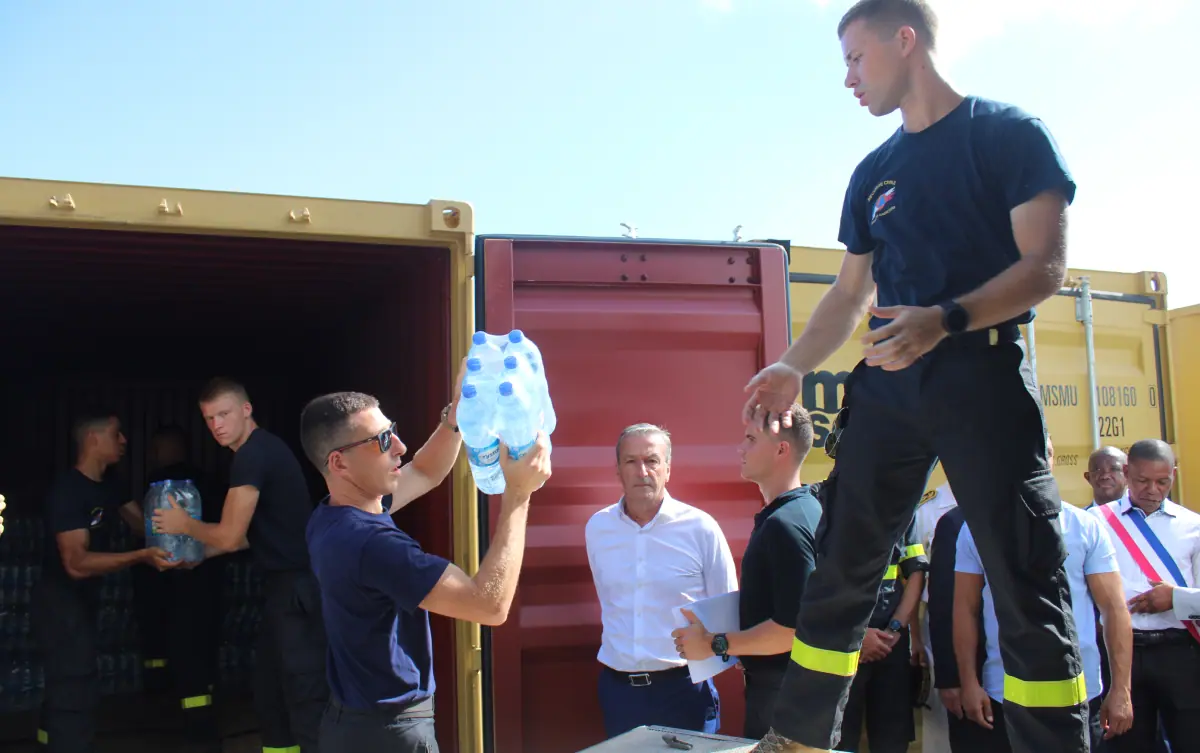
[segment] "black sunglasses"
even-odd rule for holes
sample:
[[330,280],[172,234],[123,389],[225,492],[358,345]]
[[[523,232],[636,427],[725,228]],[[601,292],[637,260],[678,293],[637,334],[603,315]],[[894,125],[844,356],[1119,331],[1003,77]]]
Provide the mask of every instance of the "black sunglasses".
[[329,456],[337,452],[344,452],[350,449],[373,442],[377,443],[380,453],[386,453],[390,450],[395,432],[396,425],[394,422],[385,429],[377,434],[362,440],[336,448],[330,451]]

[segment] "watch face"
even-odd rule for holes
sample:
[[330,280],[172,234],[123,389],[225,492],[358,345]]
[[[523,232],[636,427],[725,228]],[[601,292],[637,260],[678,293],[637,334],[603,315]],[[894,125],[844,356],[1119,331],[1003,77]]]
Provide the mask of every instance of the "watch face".
[[723,654],[727,651],[728,645],[728,641],[724,635],[718,635],[713,638],[712,644],[712,648],[715,654]]

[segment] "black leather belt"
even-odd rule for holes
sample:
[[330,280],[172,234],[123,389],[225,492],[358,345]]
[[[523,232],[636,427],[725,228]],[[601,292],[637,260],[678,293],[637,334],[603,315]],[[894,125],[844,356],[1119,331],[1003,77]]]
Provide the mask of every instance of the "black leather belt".
[[1018,325],[1006,324],[986,329],[968,332],[946,338],[942,344],[949,348],[973,348],[994,346],[1000,344],[1009,344],[1017,342],[1022,339],[1022,334]]
[[606,665],[602,665],[606,671],[629,683],[632,687],[648,687],[656,680],[664,680],[689,675],[689,671],[686,665],[663,670],[643,672],[627,672],[616,670]]
[[1166,629],[1162,630],[1133,630],[1133,645],[1142,647],[1171,645],[1189,645],[1196,642],[1186,629]]

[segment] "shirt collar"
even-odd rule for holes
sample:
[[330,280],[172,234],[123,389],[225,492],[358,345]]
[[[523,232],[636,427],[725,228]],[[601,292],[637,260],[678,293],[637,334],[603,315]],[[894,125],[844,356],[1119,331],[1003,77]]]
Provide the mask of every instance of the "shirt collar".
[[[1163,513],[1170,517],[1178,517],[1178,512],[1177,505],[1169,499],[1165,499],[1159,509],[1151,514]],[[1119,509],[1122,514],[1129,514],[1131,510],[1135,509],[1127,492],[1119,501]]]
[[619,519],[636,528],[647,529],[651,528],[661,521],[667,521],[677,517],[681,509],[681,504],[677,501],[666,491],[658,512],[645,526],[641,526],[627,514],[624,503],[624,495],[618,502],[618,513]]
[[810,489],[808,485],[801,486],[787,491],[777,497],[769,504],[760,510],[755,516],[755,525],[759,525],[777,511],[789,502],[808,493]]

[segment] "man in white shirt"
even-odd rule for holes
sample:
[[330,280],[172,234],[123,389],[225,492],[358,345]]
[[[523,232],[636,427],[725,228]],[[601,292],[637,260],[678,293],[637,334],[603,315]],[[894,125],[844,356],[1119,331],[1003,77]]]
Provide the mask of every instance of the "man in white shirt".
[[1168,443],[1153,439],[1137,441],[1129,450],[1125,474],[1129,492],[1125,497],[1090,510],[1101,520],[1114,542],[1125,594],[1133,613],[1133,652],[1132,695],[1135,717],[1131,732],[1110,742],[1111,753],[1140,753],[1154,749],[1156,722],[1160,718],[1173,751],[1200,751],[1200,631],[1179,618],[1163,595],[1171,587],[1195,588],[1200,585],[1200,515],[1167,499],[1175,478],[1175,457]]
[[1104,505],[1122,498],[1126,493],[1126,483],[1124,473],[1127,457],[1120,449],[1106,445],[1096,450],[1089,456],[1088,469],[1084,474],[1085,479],[1093,491],[1093,502],[1085,507],[1088,511],[1099,505]]
[[693,685],[684,659],[675,648],[672,632],[677,626],[674,608],[737,590],[736,570],[730,547],[712,515],[672,498],[665,488],[670,478],[671,444],[668,431],[650,424],[637,424],[624,429],[617,443],[618,474],[624,491],[622,500],[595,513],[586,525],[585,538],[589,562],[601,607],[602,641],[598,656],[601,668],[598,690],[608,738],[642,725],[657,725],[713,733],[720,727],[718,694],[711,680]]

